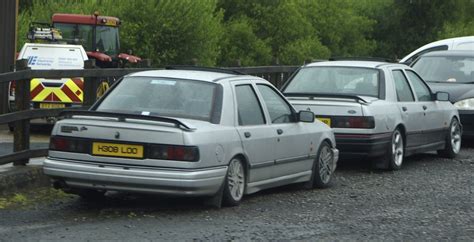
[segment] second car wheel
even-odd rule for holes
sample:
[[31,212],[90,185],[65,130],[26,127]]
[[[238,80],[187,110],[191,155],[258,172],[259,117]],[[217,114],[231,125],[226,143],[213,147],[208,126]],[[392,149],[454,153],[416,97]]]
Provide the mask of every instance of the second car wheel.
[[388,148],[386,156],[385,157],[387,163],[388,161],[388,169],[391,170],[398,170],[401,168],[404,158],[404,139],[400,129],[397,128],[392,134],[391,142]]
[[243,197],[245,189],[246,183],[245,169],[241,160],[237,158],[233,158],[229,164],[225,180],[223,192],[223,201],[224,205],[231,206],[235,206],[239,204]]

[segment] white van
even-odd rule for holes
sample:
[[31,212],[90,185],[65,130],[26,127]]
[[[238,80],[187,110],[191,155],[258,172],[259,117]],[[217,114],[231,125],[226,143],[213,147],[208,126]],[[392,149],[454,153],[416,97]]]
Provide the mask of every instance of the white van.
[[[84,61],[88,59],[85,49],[80,45],[46,44],[34,43],[26,43],[21,50],[17,59],[28,59],[28,66],[33,70],[76,69],[84,69]],[[83,100],[83,78],[68,78],[53,79],[35,78],[31,80],[30,88],[31,100],[34,108],[62,108],[76,104],[81,104]],[[14,96],[15,83],[11,81],[9,91],[10,110],[14,111],[14,106],[15,94]]]
[[[88,60],[86,52],[81,45],[54,44],[36,43],[26,43],[22,48],[17,59],[28,59],[28,66],[33,70],[47,70],[70,69],[84,69],[84,61]],[[63,78],[54,79],[36,78],[32,79],[30,84],[31,108],[62,108],[82,105],[83,99],[83,78],[79,77],[65,77]],[[15,81],[9,83],[9,107],[10,111],[15,111]]]
[[415,60],[421,55],[432,51],[447,50],[474,50],[474,36],[466,36],[464,37],[460,37],[441,40],[427,44],[417,49],[406,56],[400,60],[400,62],[408,65]]

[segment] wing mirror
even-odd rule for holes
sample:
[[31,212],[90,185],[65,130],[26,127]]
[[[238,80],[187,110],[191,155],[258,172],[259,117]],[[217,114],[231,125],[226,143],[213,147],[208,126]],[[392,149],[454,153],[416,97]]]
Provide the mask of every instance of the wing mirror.
[[315,114],[313,112],[309,111],[299,111],[298,114],[298,121],[301,122],[306,122],[310,123],[314,122],[315,118]]
[[449,93],[445,92],[436,92],[436,100],[439,101],[449,101]]

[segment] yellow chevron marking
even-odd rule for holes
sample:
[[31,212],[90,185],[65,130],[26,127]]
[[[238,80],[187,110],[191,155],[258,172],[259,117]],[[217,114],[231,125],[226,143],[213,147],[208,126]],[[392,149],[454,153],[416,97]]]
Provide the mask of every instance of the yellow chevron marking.
[[[69,79],[65,84],[81,101],[82,103],[83,99],[83,90],[80,89],[75,82],[71,79]],[[75,94],[77,93],[78,90],[80,93],[79,95]],[[83,80],[82,77],[81,80]]]
[[58,88],[57,89],[53,89],[52,92],[58,97],[61,102],[65,102],[69,103],[73,101],[63,92],[63,91]]
[[51,92],[50,88],[46,88],[48,89],[44,89],[33,98],[32,101],[38,102],[43,101],[45,101],[45,99]]
[[[60,102],[67,103],[71,103],[73,102],[70,97],[69,97],[62,91],[60,87],[44,87],[44,89],[34,97],[32,97],[32,101],[38,102],[45,101],[53,101],[51,100],[44,100],[52,93],[53,93],[59,98]],[[76,95],[82,102],[83,100],[83,90],[80,89],[72,79],[68,79],[64,78],[62,79],[65,80],[65,84],[75,95],[77,91],[80,91],[80,95]],[[41,84],[41,79],[33,79],[32,78],[30,91],[34,90],[34,88]]]
[[35,78],[31,80],[30,87],[30,91],[34,90],[34,88],[36,88],[39,84],[40,86],[41,82],[40,79],[36,78]]

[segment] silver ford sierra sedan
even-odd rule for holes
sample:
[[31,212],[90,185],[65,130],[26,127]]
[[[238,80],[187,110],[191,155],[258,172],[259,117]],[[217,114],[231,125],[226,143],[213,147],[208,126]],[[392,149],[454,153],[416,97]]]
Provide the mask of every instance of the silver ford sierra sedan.
[[44,173],[52,178],[54,186],[67,192],[77,194],[85,198],[100,198],[107,191],[120,191],[206,197],[214,206],[237,205],[245,194],[251,194],[263,189],[293,183],[301,183],[308,188],[316,187],[323,188],[330,184],[338,158],[333,131],[321,122],[315,122],[314,113],[309,111],[296,112],[280,92],[267,81],[258,77],[238,74],[229,70],[188,67],[162,70],[139,72],[126,76],[120,80],[98,101],[87,111],[75,111],[63,113],[64,118],[56,123],[52,131],[49,154],[44,163]]
[[312,63],[301,67],[285,84],[282,88],[284,94],[296,109],[316,112],[316,118],[324,122],[334,129],[337,145],[341,153],[341,158],[371,158],[377,168],[395,170],[401,168],[404,157],[411,154],[429,151],[437,151],[439,155],[452,158],[459,153],[461,145],[461,135],[462,129],[457,109],[449,101],[449,94],[444,92],[433,93],[429,87],[415,71],[406,65],[372,61],[331,61]]

